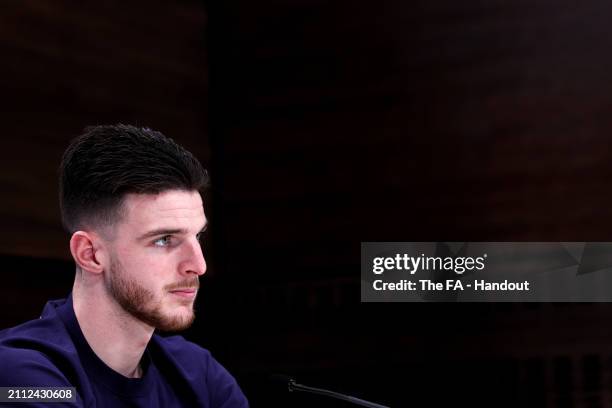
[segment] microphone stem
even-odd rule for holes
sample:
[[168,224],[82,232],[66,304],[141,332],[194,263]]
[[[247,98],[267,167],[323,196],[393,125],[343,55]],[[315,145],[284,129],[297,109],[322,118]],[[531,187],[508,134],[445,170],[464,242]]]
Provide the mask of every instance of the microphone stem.
[[319,388],[307,386],[297,383],[293,381],[289,381],[289,391],[300,391],[313,393],[330,397],[346,401],[358,405],[365,407],[372,408],[390,408],[390,407],[378,404],[354,397],[347,395]]

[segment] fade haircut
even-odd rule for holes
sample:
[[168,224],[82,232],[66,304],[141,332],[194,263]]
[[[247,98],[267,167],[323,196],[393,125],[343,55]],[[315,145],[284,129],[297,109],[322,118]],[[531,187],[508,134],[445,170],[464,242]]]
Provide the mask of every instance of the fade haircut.
[[59,171],[60,209],[64,228],[70,233],[86,228],[93,228],[112,225],[121,219],[123,199],[128,193],[147,194],[156,194],[170,190],[197,191],[201,193],[209,184],[208,174],[197,159],[188,151],[158,131],[127,125],[119,124],[88,127],[83,133],[72,141],[63,155]]

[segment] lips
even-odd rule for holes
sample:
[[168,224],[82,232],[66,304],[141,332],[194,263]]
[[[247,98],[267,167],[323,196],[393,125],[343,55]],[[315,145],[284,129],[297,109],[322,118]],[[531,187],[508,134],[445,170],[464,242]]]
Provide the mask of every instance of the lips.
[[186,288],[184,289],[178,289],[170,291],[171,293],[185,298],[189,298],[194,297],[197,291],[195,288]]

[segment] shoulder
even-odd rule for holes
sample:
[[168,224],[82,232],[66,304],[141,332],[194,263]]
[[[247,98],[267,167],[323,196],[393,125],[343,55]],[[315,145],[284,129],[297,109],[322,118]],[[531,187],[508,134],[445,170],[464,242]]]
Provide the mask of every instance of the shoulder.
[[0,361],[2,361],[2,370],[0,370],[0,386],[71,386],[67,378],[51,360],[43,352],[31,349],[8,347],[0,345]]
[[57,317],[44,313],[39,319],[35,319],[14,327],[0,331],[0,360],[2,367],[0,371],[0,386],[38,386],[59,386],[70,385],[64,373],[71,365],[71,361],[76,359],[76,351],[65,327]]
[[196,344],[185,339],[179,335],[164,337],[158,335],[154,335],[151,342],[154,347],[152,350],[155,354],[160,354],[164,360],[168,360],[174,364],[180,371],[183,371],[190,376],[205,376],[207,369],[213,358],[209,351]]
[[[46,388],[51,387],[59,387],[64,388],[76,386],[66,376],[64,372],[42,352],[31,349],[25,349],[13,348],[0,345],[0,360],[2,363],[2,369],[0,369],[0,386],[5,387],[25,387],[29,388],[36,387]],[[82,398],[77,389],[75,393],[76,400],[72,402],[57,402],[52,404],[58,408],[67,407],[84,407]],[[41,402],[22,402],[16,405],[26,407],[43,407],[49,405]]]
[[210,406],[219,407],[248,407],[248,403],[235,379],[211,354],[208,350],[194,343],[188,341],[181,336],[160,337],[156,335],[154,338],[155,342],[168,358],[174,361],[179,371],[188,378],[200,380],[207,385],[212,402]]
[[35,348],[54,347],[74,349],[73,344],[66,328],[55,309],[60,301],[50,301],[46,304],[42,314],[39,318],[31,320],[16,326],[6,329],[0,331],[0,347],[17,348]]
[[192,342],[188,341],[179,335],[164,337],[157,335],[153,335],[153,341],[157,352],[163,354],[165,358],[171,361],[182,371],[184,371],[191,376],[201,376],[208,377],[211,372],[223,367],[216,361],[208,350]]

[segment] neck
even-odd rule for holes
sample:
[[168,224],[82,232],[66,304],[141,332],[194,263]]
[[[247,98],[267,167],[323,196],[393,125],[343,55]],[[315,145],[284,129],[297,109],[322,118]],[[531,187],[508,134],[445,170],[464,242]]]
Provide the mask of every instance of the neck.
[[144,351],[154,332],[154,328],[140,321],[129,314],[108,294],[103,285],[88,285],[80,281],[78,275],[72,291],[74,312],[84,337],[95,354],[110,368],[128,378],[139,378],[143,375],[140,363]]

